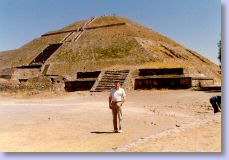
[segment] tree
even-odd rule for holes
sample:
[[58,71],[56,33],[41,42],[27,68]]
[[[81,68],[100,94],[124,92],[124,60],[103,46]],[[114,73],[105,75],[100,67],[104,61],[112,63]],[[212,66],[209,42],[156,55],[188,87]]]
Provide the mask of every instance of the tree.
[[219,53],[218,58],[221,64],[221,39],[218,43],[218,55]]

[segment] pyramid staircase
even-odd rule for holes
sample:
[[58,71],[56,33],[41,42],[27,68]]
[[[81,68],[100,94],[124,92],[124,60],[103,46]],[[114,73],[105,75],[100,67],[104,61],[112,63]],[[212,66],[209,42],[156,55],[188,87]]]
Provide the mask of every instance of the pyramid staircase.
[[71,42],[75,41],[76,42],[82,35],[85,31],[85,28],[93,22],[93,21],[97,18],[93,17],[90,19],[85,23],[81,26],[77,28],[78,29],[74,31],[69,34],[61,41],[62,43],[65,42]]
[[[85,27],[86,27],[92,23],[92,22],[97,18],[93,17],[90,19],[76,30],[67,35],[60,43],[50,44],[40,53],[39,53],[37,57],[36,57],[27,65],[18,66],[15,68],[19,69],[17,70],[22,69],[21,72],[27,72],[28,69],[36,71],[39,69],[40,73],[47,76],[47,72],[50,65],[51,64],[48,64],[44,66],[45,62],[61,47],[63,43],[75,41],[76,42],[85,31]],[[52,35],[59,34],[61,33],[54,33],[50,34],[46,34],[41,36],[47,36]],[[18,73],[18,75],[20,75],[23,73]],[[25,75],[30,75],[28,74],[27,74]],[[20,76],[16,76],[18,77]]]
[[98,92],[107,91],[111,90],[111,89],[114,85],[115,80],[116,81],[120,81],[120,84],[123,85],[129,73],[129,70],[112,70],[114,71],[109,71],[101,72],[97,80],[93,86],[90,91],[93,92]]

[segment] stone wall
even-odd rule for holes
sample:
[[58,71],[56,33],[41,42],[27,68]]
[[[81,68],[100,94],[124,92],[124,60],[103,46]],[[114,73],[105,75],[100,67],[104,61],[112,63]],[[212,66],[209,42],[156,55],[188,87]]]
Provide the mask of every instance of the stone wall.
[[77,79],[82,78],[97,78],[101,72],[102,71],[93,71],[91,72],[77,72]]
[[152,68],[154,69],[139,69],[139,76],[143,76],[156,75],[180,75],[184,74],[184,69],[182,68],[154,68],[156,69]]
[[27,68],[23,69],[19,68],[14,68],[14,71],[11,78],[12,80],[27,79],[33,78],[35,77],[39,77],[41,74],[40,69],[36,68]]
[[204,79],[192,78],[192,87],[202,87],[214,85],[214,80],[212,79]]
[[177,77],[175,78],[151,78],[135,79],[134,89],[136,90],[139,89],[173,89],[187,89],[192,87],[192,82],[191,77]]
[[89,91],[91,89],[95,82],[95,80],[91,80],[79,81],[75,80],[77,81],[73,81],[65,82],[65,90],[69,92],[76,91],[83,91],[87,90]]
[[12,68],[7,68],[0,70],[0,78],[7,79],[11,79],[12,75],[14,71]]

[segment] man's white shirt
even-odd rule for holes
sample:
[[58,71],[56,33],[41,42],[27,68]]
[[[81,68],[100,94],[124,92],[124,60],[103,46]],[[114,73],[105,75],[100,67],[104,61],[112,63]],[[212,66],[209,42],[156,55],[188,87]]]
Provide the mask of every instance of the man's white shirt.
[[123,88],[120,87],[119,89],[112,88],[110,94],[111,98],[112,96],[112,101],[122,101],[123,98],[126,97],[126,94]]

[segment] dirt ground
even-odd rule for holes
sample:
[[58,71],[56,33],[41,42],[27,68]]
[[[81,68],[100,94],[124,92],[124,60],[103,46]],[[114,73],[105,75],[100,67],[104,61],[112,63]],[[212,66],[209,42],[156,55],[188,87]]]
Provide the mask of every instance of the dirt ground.
[[77,92],[67,93],[62,95],[49,97],[47,94],[36,96],[10,96],[0,93],[0,151],[5,152],[104,152],[221,152],[221,113],[214,114],[208,99],[214,95],[221,95],[221,92],[192,91],[190,90],[162,90],[160,91],[135,91],[127,92],[127,101],[123,107],[123,133],[113,133],[112,118],[111,110],[108,107],[108,92],[97,93],[83,92]]

